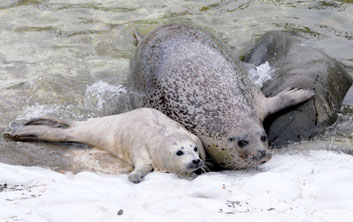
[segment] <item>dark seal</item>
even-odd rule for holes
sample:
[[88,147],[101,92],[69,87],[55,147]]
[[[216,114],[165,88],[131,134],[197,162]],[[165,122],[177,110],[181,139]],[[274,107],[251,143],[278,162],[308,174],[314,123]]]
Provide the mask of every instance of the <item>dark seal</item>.
[[258,88],[252,83],[248,77],[247,71],[226,45],[214,36],[199,28],[186,25],[173,24],[160,27],[143,38],[139,42],[134,56],[131,61],[131,67],[130,84],[132,88],[131,101],[133,108],[144,107],[152,107],[161,111],[187,128],[201,139],[207,152],[216,163],[225,168],[232,169],[237,169],[255,166],[269,160],[268,144],[267,137],[262,122],[267,115],[287,107],[307,100],[313,96],[313,92],[300,89],[286,89],[274,97],[266,98]]
[[343,64],[327,55],[318,49],[307,44],[297,36],[281,31],[271,31],[266,33],[261,37],[256,45],[245,58],[246,62],[251,63],[257,66],[267,61],[273,71],[271,80],[267,81],[262,88],[262,92],[267,96],[275,95],[286,87],[315,88],[315,96],[311,101],[289,110],[284,110],[275,114],[265,120],[264,124],[269,137],[269,141],[272,146],[280,146],[289,142],[296,142],[304,139],[308,139],[324,128],[335,123],[343,100],[347,92],[352,85],[352,81]]

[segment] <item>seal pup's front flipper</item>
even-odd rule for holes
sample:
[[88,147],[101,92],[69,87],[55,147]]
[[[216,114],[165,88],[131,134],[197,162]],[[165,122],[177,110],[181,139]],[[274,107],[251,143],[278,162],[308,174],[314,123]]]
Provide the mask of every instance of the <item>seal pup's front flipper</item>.
[[149,155],[146,147],[143,146],[138,148],[134,148],[130,150],[131,160],[133,164],[134,168],[134,169],[128,176],[129,181],[133,182],[134,183],[140,183],[143,179],[144,175],[145,176],[153,170],[152,161]]
[[287,88],[279,93],[278,95],[264,99],[262,105],[263,110],[262,117],[262,121],[269,115],[277,112],[288,107],[299,104],[308,100],[314,96],[315,94],[313,91],[296,88]]

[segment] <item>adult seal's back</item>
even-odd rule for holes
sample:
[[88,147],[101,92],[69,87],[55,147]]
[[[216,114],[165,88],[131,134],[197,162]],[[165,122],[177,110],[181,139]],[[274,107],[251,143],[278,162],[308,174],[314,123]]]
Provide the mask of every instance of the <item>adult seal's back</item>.
[[269,158],[267,137],[263,128],[262,122],[267,115],[289,106],[305,101],[314,95],[311,91],[296,89],[288,89],[271,98],[266,98],[256,86],[249,80],[246,70],[238,59],[233,56],[229,48],[215,37],[199,28],[186,25],[172,24],[156,29],[139,41],[135,54],[131,61],[131,67],[130,84],[132,88],[131,101],[133,108],[142,107],[152,107],[158,109],[183,125],[201,139],[208,154],[222,167],[230,169],[239,169],[254,166],[266,162]]

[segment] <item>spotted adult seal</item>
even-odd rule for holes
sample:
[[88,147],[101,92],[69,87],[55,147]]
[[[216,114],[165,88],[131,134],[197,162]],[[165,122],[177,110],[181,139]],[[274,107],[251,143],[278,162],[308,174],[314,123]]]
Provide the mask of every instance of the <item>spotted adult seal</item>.
[[4,133],[4,136],[16,140],[24,141],[29,140],[45,141],[52,142],[75,142],[82,143],[105,150],[134,166],[134,170],[128,176],[129,180],[136,183],[140,182],[145,175],[152,171],[152,169],[167,172],[172,172],[181,175],[191,175],[192,172],[202,167],[205,156],[205,152],[201,141],[194,135],[188,131],[180,124],[174,121],[155,109],[142,108],[127,112],[122,114],[90,119],[86,121],[65,121],[50,116],[31,120],[19,127],[11,127],[13,131]]
[[285,108],[306,101],[314,95],[312,91],[300,89],[286,89],[274,97],[266,98],[258,88],[249,80],[247,71],[236,57],[232,54],[230,49],[220,40],[200,28],[177,24],[170,24],[158,28],[143,38],[138,44],[131,62],[130,84],[132,89],[131,98],[132,107],[151,107],[156,108],[181,124],[200,138],[204,145],[206,151],[214,161],[224,168],[237,169],[255,166],[267,161],[270,157],[267,138],[262,123],[266,116]]

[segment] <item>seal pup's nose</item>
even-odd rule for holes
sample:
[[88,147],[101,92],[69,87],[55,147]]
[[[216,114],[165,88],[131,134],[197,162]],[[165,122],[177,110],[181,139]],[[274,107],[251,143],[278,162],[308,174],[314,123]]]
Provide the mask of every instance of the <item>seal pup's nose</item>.
[[196,165],[200,163],[202,161],[199,159],[195,159],[191,161],[193,162],[192,163]]
[[197,158],[199,159],[193,159],[189,165],[188,163],[188,167],[189,169],[193,169],[195,170],[200,168],[203,164],[201,160],[202,159]]

